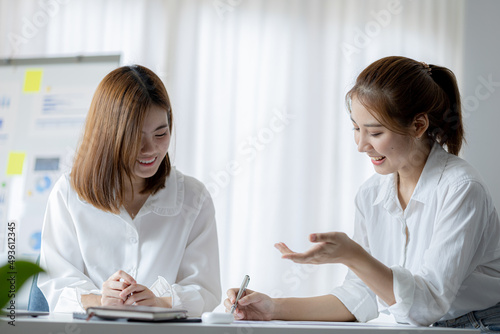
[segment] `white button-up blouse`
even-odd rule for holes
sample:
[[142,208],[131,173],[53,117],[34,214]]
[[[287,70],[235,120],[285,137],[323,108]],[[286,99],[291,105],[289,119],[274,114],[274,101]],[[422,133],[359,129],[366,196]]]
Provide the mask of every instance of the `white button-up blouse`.
[[218,246],[214,207],[210,195],[203,184],[191,177],[185,176],[173,167],[164,188],[149,198],[133,220],[124,208],[117,215],[100,210],[80,199],[70,184],[69,175],[63,175],[54,186],[49,198],[43,226],[40,265],[48,271],[39,277],[38,285],[47,299],[51,312],[83,312],[81,294],[101,294],[102,284],[116,271],[123,270],[135,278],[137,282],[150,288],[158,297],[173,296],[174,307],[187,309],[190,316],[198,316],[207,311],[211,311],[221,302],[221,291]]
[[484,309],[500,302],[500,226],[499,217],[486,187],[476,171],[466,162],[458,157],[448,153],[435,143],[406,210],[402,210],[398,197],[395,175],[374,175],[360,189],[356,198],[355,232],[353,238],[376,258],[392,269],[396,303],[389,307],[372,292],[362,281],[349,271],[343,285],[332,291],[359,321],[367,321],[378,316],[378,311],[390,311],[397,321],[417,325],[429,325],[436,321],[455,318],[471,311]]

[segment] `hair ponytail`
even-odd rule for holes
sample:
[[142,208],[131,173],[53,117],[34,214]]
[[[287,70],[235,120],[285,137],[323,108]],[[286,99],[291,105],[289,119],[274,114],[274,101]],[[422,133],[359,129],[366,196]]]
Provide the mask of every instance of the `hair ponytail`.
[[462,120],[461,107],[461,101],[456,78],[452,71],[444,67],[434,65],[430,65],[431,72],[431,76],[435,83],[443,90],[446,95],[448,100],[448,107],[440,113],[429,114],[430,121],[430,125],[428,130],[428,134],[441,145],[446,145],[448,152],[458,155],[465,140]]

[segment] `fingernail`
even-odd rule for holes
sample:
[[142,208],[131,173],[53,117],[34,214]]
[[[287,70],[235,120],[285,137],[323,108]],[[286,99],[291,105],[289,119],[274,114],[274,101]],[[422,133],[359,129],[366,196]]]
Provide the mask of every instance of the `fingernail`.
[[310,239],[312,242],[316,241],[317,237],[316,234],[311,234]]

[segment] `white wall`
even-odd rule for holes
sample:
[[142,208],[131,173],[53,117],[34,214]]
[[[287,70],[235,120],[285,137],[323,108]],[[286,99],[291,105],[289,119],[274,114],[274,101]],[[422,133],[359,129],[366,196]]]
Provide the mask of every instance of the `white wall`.
[[492,0],[470,0],[466,2],[465,17],[464,68],[461,85],[465,128],[467,144],[463,151],[463,157],[479,170],[488,185],[497,209],[500,210],[500,150],[498,137],[500,130],[500,1]]

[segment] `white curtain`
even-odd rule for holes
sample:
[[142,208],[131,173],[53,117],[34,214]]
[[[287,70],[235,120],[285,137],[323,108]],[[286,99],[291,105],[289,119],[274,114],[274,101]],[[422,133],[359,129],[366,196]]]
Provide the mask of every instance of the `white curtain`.
[[175,164],[183,172],[197,177],[206,184],[212,194],[217,212],[223,291],[230,287],[238,287],[245,273],[251,276],[250,288],[276,296],[303,296],[323,294],[342,282],[346,269],[340,265],[295,265],[282,259],[273,244],[280,241],[286,242],[293,250],[302,251],[309,248],[308,234],[313,232],[342,231],[352,234],[353,200],[358,186],[374,172],[368,159],[358,152],[353,140],[352,127],[344,103],[344,96],[361,70],[375,60],[387,55],[402,55],[430,63],[447,66],[461,76],[464,2],[452,0],[391,1],[381,0],[231,0],[125,1],[109,0],[29,1],[0,0],[0,54],[2,58],[121,53],[123,64],[138,63],[150,67],[164,80],[173,105],[175,121],[175,140],[171,149]]

